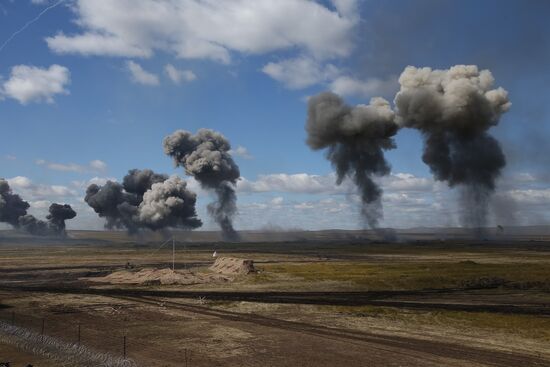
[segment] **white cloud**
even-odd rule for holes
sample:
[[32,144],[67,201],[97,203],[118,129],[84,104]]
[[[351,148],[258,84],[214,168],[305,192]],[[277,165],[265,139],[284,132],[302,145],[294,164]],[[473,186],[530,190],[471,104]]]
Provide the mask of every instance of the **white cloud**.
[[322,65],[313,58],[304,56],[296,58],[284,60],[279,62],[271,62],[264,66],[262,70],[265,74],[278,81],[283,83],[288,89],[302,89],[316,84],[323,83],[337,76],[339,71],[334,65],[330,64],[326,65]]
[[63,94],[70,94],[66,87],[70,82],[70,72],[66,67],[54,64],[47,68],[43,68],[25,65],[19,65],[12,67],[10,77],[7,81],[3,82],[0,88],[0,96],[12,98],[18,101],[22,104],[27,104],[30,102],[41,102],[54,103],[54,95]]
[[17,159],[18,158],[14,155],[9,154],[4,156],[6,158],[4,159],[10,160],[12,161]]
[[340,186],[335,185],[335,175],[320,176],[318,175],[311,175],[304,173],[299,174],[278,174],[260,175],[257,181],[250,181],[244,178],[238,181],[236,189],[240,192],[277,192],[300,193],[306,193],[310,194],[347,192],[349,185],[344,183]]
[[248,152],[247,148],[239,145],[236,149],[231,149],[229,152],[231,155],[239,157],[246,159],[253,159],[253,156]]
[[349,55],[352,47],[350,33],[359,20],[352,13],[353,1],[347,0],[334,1],[336,12],[314,0],[227,0],[223,1],[175,0],[154,1],[144,0],[77,0],[73,6],[77,17],[76,24],[82,29],[81,33],[73,35],[59,34],[46,39],[50,49],[58,53],[77,53],[87,55],[138,57],[150,57],[158,50],[169,52],[181,58],[209,59],[224,63],[230,62],[232,52],[251,54],[260,54],[281,50],[297,48],[317,57],[339,57]]
[[30,202],[31,207],[33,207],[39,209],[44,209],[49,208],[52,203],[53,202],[51,202],[47,200],[40,200],[36,201]]
[[550,189],[546,188],[544,189],[535,189],[515,190],[511,190],[507,192],[510,197],[520,204],[541,205],[546,205],[550,204]]
[[100,160],[92,160],[89,164],[90,168],[91,168],[97,171],[105,171],[107,168],[107,164],[104,162]]
[[11,188],[22,196],[24,200],[35,201],[48,200],[53,197],[57,198],[70,197],[78,197],[78,192],[62,185],[54,185],[34,184],[29,178],[22,176],[12,177],[7,179]]
[[350,18],[353,18],[357,16],[358,12],[358,1],[356,0],[331,0],[338,12],[344,16],[346,16]]
[[[241,192],[286,192],[291,193],[322,194],[334,194],[351,193],[355,191],[355,187],[350,180],[346,180],[340,185],[336,185],[336,174],[331,174],[322,176],[304,173],[296,174],[274,174],[260,175],[256,181],[250,181],[243,177],[237,182],[237,190]],[[379,183],[384,190],[388,192],[430,192],[435,190],[434,179],[420,177],[407,173],[393,173],[378,179]]]
[[104,172],[107,168],[107,164],[100,160],[94,160],[86,165],[82,165],[74,163],[62,163],[50,162],[42,159],[38,159],[35,163],[38,165],[47,167],[49,169],[58,171],[71,172]]
[[418,177],[408,173],[392,173],[391,175],[385,176],[381,179],[381,184],[385,190],[400,191],[432,191],[434,188],[434,183],[433,179],[429,178]]
[[279,206],[283,204],[284,200],[284,198],[282,197],[274,197],[270,202],[271,204],[275,206]]
[[179,70],[176,68],[171,64],[167,64],[166,66],[165,64],[165,72],[170,79],[170,80],[176,84],[180,84],[183,82],[189,82],[197,79],[197,77],[193,71],[189,70]]
[[101,186],[105,184],[108,180],[109,181],[117,182],[116,178],[108,177],[97,177],[97,176],[88,180],[80,181],[76,180],[71,182],[72,186],[73,186],[80,189],[86,189],[89,185],[94,184]]
[[329,87],[333,92],[342,96],[372,97],[380,95],[385,96],[393,95],[398,91],[399,87],[397,80],[397,77],[392,77],[385,80],[376,78],[371,78],[364,81],[352,78],[348,76],[340,76],[332,81],[329,86]]
[[132,80],[136,83],[151,86],[157,86],[160,84],[158,76],[145,70],[138,64],[133,61],[127,61],[126,65],[131,74]]

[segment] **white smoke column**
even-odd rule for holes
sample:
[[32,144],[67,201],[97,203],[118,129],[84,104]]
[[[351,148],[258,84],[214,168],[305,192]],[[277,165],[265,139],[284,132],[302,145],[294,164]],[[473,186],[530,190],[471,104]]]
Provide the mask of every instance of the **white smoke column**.
[[384,150],[395,148],[395,143],[392,137],[398,132],[398,126],[394,120],[394,114],[388,102],[382,98],[372,98],[369,105],[348,106],[337,94],[325,92],[310,98],[308,105],[308,116],[306,124],[306,130],[308,134],[307,143],[313,150],[327,149],[326,157],[336,169],[337,177],[337,184],[341,184],[345,177],[350,177],[359,189],[362,201],[362,214],[370,228],[377,228],[379,221],[382,217],[382,211],[381,200],[382,190],[373,180],[373,176],[382,176],[390,173],[390,166],[384,156]]
[[494,79],[489,70],[480,70],[474,65],[456,65],[447,70],[433,70],[427,67],[423,68],[407,67],[400,76],[399,81],[401,87],[395,98],[396,113],[399,123],[403,126],[418,129],[423,134],[425,143],[424,147],[423,160],[429,167],[437,180],[446,181],[450,187],[458,186],[462,188],[460,204],[463,226],[481,228],[486,225],[488,202],[495,189],[495,181],[505,164],[505,158],[498,142],[486,132],[498,123],[500,118],[511,106],[506,90],[499,88],[493,89]]

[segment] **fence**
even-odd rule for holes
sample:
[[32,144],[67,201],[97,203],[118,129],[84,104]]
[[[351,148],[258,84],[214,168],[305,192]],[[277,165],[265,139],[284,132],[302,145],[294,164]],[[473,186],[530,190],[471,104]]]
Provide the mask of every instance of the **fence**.
[[[133,357],[145,353],[161,358],[167,355],[167,351],[133,338],[127,334],[125,328],[118,325],[113,325],[108,329],[100,329],[92,322],[85,323],[72,321],[63,314],[44,317],[18,313],[13,310],[0,310],[0,337],[21,349],[40,355],[44,355],[53,359],[59,359],[77,361],[79,366],[86,366],[85,360],[94,363],[101,361],[101,365],[117,367],[134,366]],[[181,354],[177,356],[179,365],[187,367],[192,367],[192,352],[186,347]],[[0,366],[8,357],[0,355]]]

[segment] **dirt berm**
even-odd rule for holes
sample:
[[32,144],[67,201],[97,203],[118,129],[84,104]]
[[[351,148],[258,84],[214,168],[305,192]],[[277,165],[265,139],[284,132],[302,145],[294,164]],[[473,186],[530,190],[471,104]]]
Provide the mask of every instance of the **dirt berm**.
[[221,257],[216,259],[213,265],[206,271],[181,270],[146,268],[137,271],[133,270],[126,270],[116,271],[108,275],[101,277],[92,277],[83,279],[94,282],[116,284],[152,285],[186,285],[225,282],[232,281],[236,276],[245,275],[256,272],[252,260],[225,257]]

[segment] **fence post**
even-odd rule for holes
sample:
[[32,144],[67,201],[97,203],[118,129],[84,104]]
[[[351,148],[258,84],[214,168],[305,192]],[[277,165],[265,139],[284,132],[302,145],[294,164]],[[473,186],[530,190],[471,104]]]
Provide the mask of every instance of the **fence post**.
[[126,358],[126,335],[124,335],[123,338],[123,356],[125,360]]
[[78,334],[77,345],[80,346],[81,338],[81,325],[82,324],[78,323]]
[[42,321],[41,334],[43,340],[45,329],[45,318],[42,318]]
[[12,312],[12,316],[11,314],[12,318],[11,316],[11,322],[12,326],[15,326],[15,314],[13,310]]

